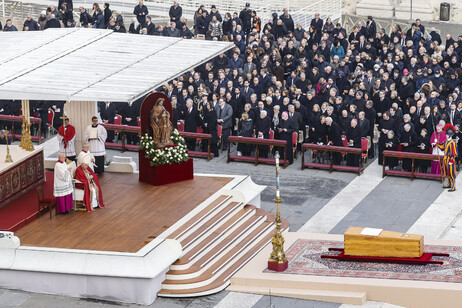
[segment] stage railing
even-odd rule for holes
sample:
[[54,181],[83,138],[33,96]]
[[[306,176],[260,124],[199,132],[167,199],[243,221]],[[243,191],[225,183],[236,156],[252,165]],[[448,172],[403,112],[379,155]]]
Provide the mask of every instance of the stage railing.
[[125,133],[134,133],[139,134],[141,129],[137,126],[133,126],[114,124],[100,124],[108,130],[118,131],[119,133],[119,140],[121,140],[121,143],[107,142],[105,142],[105,147],[108,148],[115,148],[123,150],[121,151],[123,152],[127,150],[137,150],[139,149],[139,145],[132,145],[126,144],[125,139]]
[[189,151],[188,149],[188,155],[192,157],[206,157],[208,162],[209,161],[213,158],[213,154],[211,152],[211,138],[212,138],[211,134],[190,132],[180,131],[179,134],[184,138],[191,138],[196,139],[207,140],[207,152],[195,151]]
[[[138,150],[140,145],[132,145],[126,144],[125,139],[125,133],[134,133],[139,134],[141,130],[139,126],[131,126],[115,124],[100,124],[108,130],[119,131],[121,143],[108,142],[104,143],[107,148],[114,148],[121,149],[123,152],[127,150]],[[213,154],[211,152],[211,134],[197,133],[180,131],[179,133],[181,137],[187,138],[204,139],[208,140],[208,148],[207,152],[193,151],[188,151],[188,155],[192,157],[207,158],[207,162],[213,158]]]
[[[289,162],[286,158],[286,153],[287,141],[283,140],[266,139],[246,137],[230,136],[228,139],[228,154],[227,163],[234,161],[241,161],[254,162],[255,166],[261,163],[266,163],[275,164],[275,158],[264,158],[259,156],[259,146],[269,146],[282,147],[283,149],[281,155],[282,159],[281,161],[284,169],[288,166]],[[241,143],[255,145],[256,147],[255,152],[255,156],[245,156],[231,155],[231,143],[233,142],[238,144]]]
[[[306,143],[302,144],[302,156],[301,169],[309,168],[326,169],[330,172],[337,170],[356,172],[360,175],[364,170],[361,157],[362,151],[360,148],[345,147],[337,146],[321,145]],[[358,154],[358,166],[334,165],[333,160],[333,153]],[[307,150],[325,152],[330,153],[330,158],[329,163],[325,164],[320,163],[308,162],[305,163],[305,151]]]
[[[0,115],[0,122],[6,121],[12,123],[11,133],[9,135],[12,139],[12,141],[16,141],[14,140],[19,139],[23,136],[20,134],[16,134],[15,131],[14,123],[17,122],[22,123],[23,121],[21,116]],[[38,144],[41,144],[42,140],[45,140],[45,138],[41,136],[41,126],[42,118],[30,117],[30,123],[33,124],[38,123],[38,125],[37,136],[31,136],[32,141],[38,141]]]
[[[435,174],[427,173],[415,172],[415,160],[430,160],[430,161],[434,160],[438,161],[438,155],[408,152],[394,151],[383,151],[383,162],[382,177],[385,177],[387,175],[401,176],[410,177],[412,180],[416,178],[425,178],[432,179],[441,180],[441,174]],[[386,165],[385,163],[387,157],[402,158],[407,159],[411,159],[411,171],[397,170],[385,170]],[[440,157],[441,161],[442,163],[442,157]]]

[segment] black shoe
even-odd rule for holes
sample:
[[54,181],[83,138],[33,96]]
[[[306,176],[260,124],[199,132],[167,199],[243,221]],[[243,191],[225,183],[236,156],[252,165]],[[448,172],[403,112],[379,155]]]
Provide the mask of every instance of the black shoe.
[[447,191],[452,192],[456,191],[454,190],[456,189],[450,189]]
[[446,186],[441,187],[445,189],[450,188],[450,186],[448,185]]

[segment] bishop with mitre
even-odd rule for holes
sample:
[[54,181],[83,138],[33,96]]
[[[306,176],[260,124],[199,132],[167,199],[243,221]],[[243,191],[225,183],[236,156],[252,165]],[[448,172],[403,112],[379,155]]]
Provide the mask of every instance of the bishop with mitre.
[[98,176],[88,167],[91,162],[90,156],[85,156],[82,163],[76,170],[75,173],[75,178],[79,181],[83,183],[84,189],[84,198],[83,203],[86,207],[87,211],[91,212],[97,207],[104,208],[103,198],[101,189],[98,180]]
[[106,155],[105,146],[105,142],[107,138],[107,131],[103,126],[98,124],[98,119],[95,115],[92,119],[92,125],[88,126],[85,131],[84,136],[84,140],[88,142],[90,147],[90,150],[93,155],[95,159],[95,163],[94,170],[98,175],[104,172],[104,156]]
[[75,161],[76,157],[75,147],[74,143],[75,139],[75,128],[69,124],[69,119],[67,116],[63,116],[64,121],[63,125],[60,126],[58,130],[58,134],[57,138],[59,143],[59,149],[60,147],[59,153],[64,153],[68,160]]
[[79,166],[83,163],[83,159],[87,156],[91,157],[90,158],[90,162],[89,167],[90,168],[94,171],[94,167],[95,159],[93,155],[89,150],[89,144],[86,142],[85,142],[82,147],[82,149],[78,156],[77,157],[77,167]]

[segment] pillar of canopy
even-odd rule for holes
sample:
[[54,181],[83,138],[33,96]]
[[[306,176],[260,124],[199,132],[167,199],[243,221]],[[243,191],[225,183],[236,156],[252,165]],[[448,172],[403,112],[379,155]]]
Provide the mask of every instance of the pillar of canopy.
[[96,102],[92,101],[68,101],[64,106],[64,114],[69,117],[69,123],[74,126],[76,131],[75,142],[74,141],[75,146],[76,154],[80,153],[84,140],[83,140],[85,128],[91,124],[91,118],[96,115],[97,109]]
[[30,119],[30,115],[29,100],[22,100],[22,114],[28,122]]

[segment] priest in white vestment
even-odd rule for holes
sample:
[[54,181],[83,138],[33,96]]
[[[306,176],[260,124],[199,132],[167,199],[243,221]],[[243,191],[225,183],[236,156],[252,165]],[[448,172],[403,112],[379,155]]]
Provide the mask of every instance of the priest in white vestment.
[[66,157],[64,153],[59,153],[59,159],[55,165],[54,172],[54,187],[53,194],[56,198],[56,209],[57,213],[68,214],[73,206],[72,192],[74,191],[72,181],[72,167],[66,164]]
[[107,138],[107,131],[103,126],[98,124],[98,119],[95,115],[92,119],[92,125],[88,126],[85,131],[84,136],[84,140],[89,143],[90,148],[89,148],[95,159],[95,164],[94,169],[95,173],[100,174],[104,172],[104,156],[106,155],[105,146],[105,142]]
[[91,152],[89,150],[89,144],[86,142],[85,142],[82,147],[82,149],[78,156],[77,157],[77,167],[81,165],[85,159],[85,161],[88,161],[88,167],[90,167],[94,172],[94,168],[95,158]]

